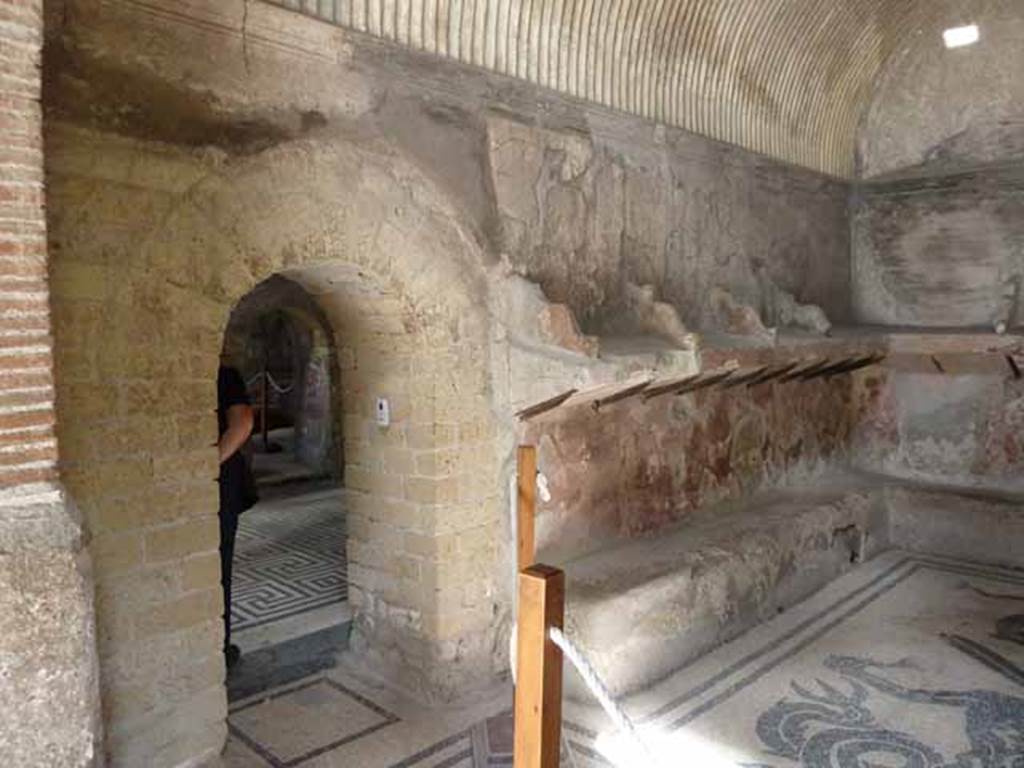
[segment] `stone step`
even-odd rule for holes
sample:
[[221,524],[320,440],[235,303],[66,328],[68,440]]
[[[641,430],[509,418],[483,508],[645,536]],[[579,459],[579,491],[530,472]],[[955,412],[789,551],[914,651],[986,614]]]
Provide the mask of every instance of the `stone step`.
[[[581,647],[615,697],[633,693],[663,678],[694,659],[811,595],[849,569],[889,547],[887,522],[878,489],[837,487],[820,489],[790,490],[759,494],[741,509],[704,511],[655,536],[626,542],[565,564],[567,583],[566,633]],[[575,698],[587,698],[578,675],[566,669],[566,691]]]

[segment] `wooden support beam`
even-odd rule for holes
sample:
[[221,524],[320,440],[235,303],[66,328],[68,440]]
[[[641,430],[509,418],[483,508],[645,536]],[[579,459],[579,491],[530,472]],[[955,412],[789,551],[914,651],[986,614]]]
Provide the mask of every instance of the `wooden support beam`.
[[794,380],[816,371],[830,364],[830,358],[824,357],[815,361],[813,360],[802,363],[788,373],[780,377],[778,381],[783,383],[787,383]]
[[540,415],[556,408],[561,405],[573,395],[577,393],[577,389],[571,389],[554,397],[521,410],[515,415],[521,420],[525,421]]
[[853,372],[869,366],[875,365],[885,360],[887,354],[879,352],[861,357],[854,360],[849,363],[830,371],[827,375],[830,377]]
[[518,448],[517,455],[517,571],[521,572],[534,564],[535,558],[535,528],[537,481],[537,459],[535,446],[523,445]]
[[652,380],[650,379],[645,379],[635,383],[626,385],[618,391],[597,399],[593,403],[593,407],[596,412],[601,408],[621,401],[629,398],[641,393],[648,387]]
[[612,382],[593,386],[579,390],[564,402],[560,407],[567,409],[587,405],[593,408],[609,398],[614,398],[624,391],[636,389],[638,384],[645,388],[651,380],[648,376],[639,379],[635,378],[622,382]]
[[651,383],[642,393],[642,399],[646,402],[656,397],[673,394],[683,387],[699,379],[702,374],[687,374],[687,375],[664,379],[657,380]]
[[795,361],[779,365],[770,368],[764,373],[747,384],[748,388],[752,388],[771,381],[780,377],[792,371],[799,365],[799,361]]
[[1008,364],[1014,376],[1014,378],[1018,380],[1022,378],[1022,371],[1020,366],[1012,354],[1008,354],[1005,356]]
[[696,380],[676,390],[675,395],[681,395],[688,394],[694,392],[725,382],[736,373],[737,368],[731,368],[727,369],[720,369],[703,374]]
[[736,371],[723,385],[723,389],[730,389],[747,384],[757,379],[763,375],[769,370],[769,366],[759,366],[753,368],[745,369]]
[[807,381],[819,378],[830,376],[863,358],[851,357],[847,357],[821,368],[819,368],[800,377],[802,381]]
[[549,627],[563,627],[565,580],[563,571],[538,564],[519,573],[518,580],[517,681],[515,703],[514,768],[558,768],[560,756],[562,685],[562,653],[549,637]]

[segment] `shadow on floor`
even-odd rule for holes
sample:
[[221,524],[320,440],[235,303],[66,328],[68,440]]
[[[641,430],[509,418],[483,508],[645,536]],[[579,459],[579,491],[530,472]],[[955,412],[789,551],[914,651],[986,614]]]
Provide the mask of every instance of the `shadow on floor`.
[[229,702],[240,700],[261,692],[299,680],[332,668],[337,664],[337,655],[347,649],[351,621],[342,624],[245,654],[229,673],[226,681]]

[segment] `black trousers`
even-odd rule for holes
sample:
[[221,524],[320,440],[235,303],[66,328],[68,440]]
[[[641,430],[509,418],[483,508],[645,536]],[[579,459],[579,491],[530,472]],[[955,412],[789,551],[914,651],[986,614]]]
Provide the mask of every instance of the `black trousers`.
[[238,514],[227,511],[222,507],[219,513],[220,529],[221,582],[223,591],[224,605],[224,648],[226,651],[230,644],[231,634],[231,605],[233,560],[238,524]]

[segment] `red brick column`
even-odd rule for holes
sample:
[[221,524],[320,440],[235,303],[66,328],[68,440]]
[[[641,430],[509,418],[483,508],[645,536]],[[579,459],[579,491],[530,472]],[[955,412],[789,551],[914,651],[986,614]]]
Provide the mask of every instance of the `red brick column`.
[[0,0],[0,703],[0,766],[92,766],[101,765],[93,599],[89,562],[78,519],[58,481],[52,349],[49,318],[40,63],[43,34],[42,0]]
[[40,51],[42,39],[42,0],[0,0],[0,488],[56,480],[56,442],[54,436],[53,384],[46,275],[46,236],[40,95]]

